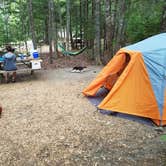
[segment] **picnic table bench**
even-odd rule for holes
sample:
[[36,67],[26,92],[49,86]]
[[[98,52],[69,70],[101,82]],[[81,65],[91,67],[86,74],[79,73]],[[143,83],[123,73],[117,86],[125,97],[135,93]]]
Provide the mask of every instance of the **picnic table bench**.
[[[39,70],[41,70],[41,64],[42,60],[38,58],[39,59],[35,59],[29,58],[27,59],[18,59],[16,60],[16,64],[17,68],[16,73],[30,72],[31,76],[34,72],[34,71]],[[0,82],[2,82],[3,76],[5,74],[9,73],[9,74],[14,72],[15,71],[10,71],[0,70]],[[0,65],[3,64],[3,61],[0,61]]]

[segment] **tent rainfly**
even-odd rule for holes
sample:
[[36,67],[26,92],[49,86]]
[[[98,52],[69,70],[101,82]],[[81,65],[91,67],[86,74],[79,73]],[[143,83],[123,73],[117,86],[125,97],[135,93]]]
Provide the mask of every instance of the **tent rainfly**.
[[110,89],[108,93],[98,106],[99,109],[108,110],[117,112],[145,117],[152,119],[158,126],[166,125],[166,33],[162,33],[151,37],[137,43],[120,49],[115,55],[110,62],[106,65],[92,82],[82,91],[85,96],[95,96],[99,89],[104,86],[105,88]]

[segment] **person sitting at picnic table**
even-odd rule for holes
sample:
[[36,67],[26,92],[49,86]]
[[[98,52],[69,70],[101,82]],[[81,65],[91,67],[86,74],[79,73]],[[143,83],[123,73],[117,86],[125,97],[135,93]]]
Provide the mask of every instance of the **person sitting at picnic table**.
[[[7,46],[6,47],[7,53],[6,53],[2,56],[4,60],[2,61],[4,61],[3,64],[3,70],[8,71],[13,71],[12,76],[12,82],[15,82],[16,80],[16,69],[17,71],[16,62],[16,55],[14,53],[15,49],[14,49],[9,45]],[[7,72],[5,76],[5,79],[6,83],[9,83],[9,76],[10,76],[8,72]]]

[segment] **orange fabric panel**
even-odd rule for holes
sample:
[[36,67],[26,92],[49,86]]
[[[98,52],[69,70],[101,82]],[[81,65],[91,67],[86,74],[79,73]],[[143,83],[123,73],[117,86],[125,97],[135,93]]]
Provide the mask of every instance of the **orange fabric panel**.
[[166,88],[165,90],[165,94],[164,101],[163,114],[162,120],[165,120],[166,122]]
[[124,52],[120,52],[120,50],[112,59],[101,71],[94,80],[90,83],[88,87],[87,87],[83,90],[83,94],[89,96],[94,96],[100,87],[103,86],[104,83],[106,79],[110,74],[114,74],[116,73],[122,68],[125,61],[125,56]]
[[113,75],[109,75],[106,79],[104,84],[103,84],[105,88],[109,89],[110,91],[114,85],[119,77],[118,74],[111,74]]
[[153,122],[158,126],[160,126],[160,120],[152,119]]
[[166,124],[166,120],[162,120],[162,123],[160,120],[152,119],[152,120],[156,125],[161,126],[165,126]]
[[153,122],[158,126],[160,126],[161,123],[160,120],[152,119]]
[[112,89],[109,93],[100,104],[98,107],[101,109],[110,110],[124,113],[147,117],[154,119],[160,120],[159,110],[158,107],[156,99],[151,85],[141,53],[125,50],[123,49],[122,51],[129,53],[131,57],[131,59],[128,65],[123,72]]
[[162,126],[165,126],[166,124],[166,120],[162,120]]

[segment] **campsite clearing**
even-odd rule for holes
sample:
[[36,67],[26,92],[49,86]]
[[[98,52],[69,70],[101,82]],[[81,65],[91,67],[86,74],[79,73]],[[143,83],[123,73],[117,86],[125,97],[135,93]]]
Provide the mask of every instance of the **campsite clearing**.
[[37,72],[31,76],[25,74],[20,77],[18,82],[14,84],[1,84],[0,89],[1,92],[0,99],[3,110],[2,116],[0,120],[0,165],[10,166],[15,165],[19,166],[26,165],[35,165],[39,166],[50,165],[98,165],[102,166],[111,165],[129,165],[164,166],[166,162],[166,141],[161,140],[160,136],[166,132],[166,127],[163,132],[156,131],[155,127],[146,125],[112,116],[107,116],[96,112],[96,108],[80,93],[96,75],[101,69],[101,67],[89,66],[88,71],[81,73],[71,73],[69,68],[44,71]]

